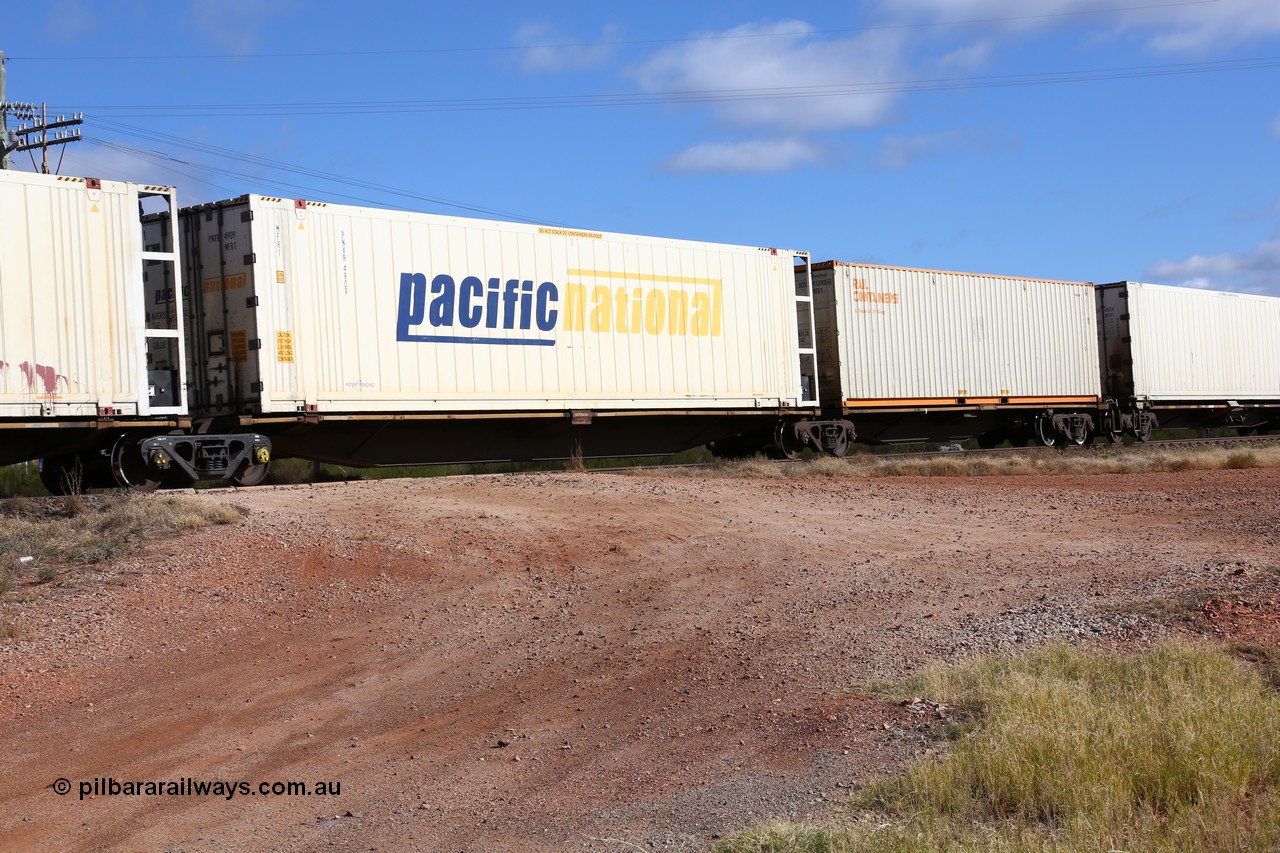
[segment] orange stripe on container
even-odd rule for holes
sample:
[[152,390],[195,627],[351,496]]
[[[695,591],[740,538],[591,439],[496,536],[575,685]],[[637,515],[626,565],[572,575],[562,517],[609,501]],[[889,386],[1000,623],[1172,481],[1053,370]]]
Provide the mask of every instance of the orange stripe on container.
[[1091,396],[1039,397],[1023,397],[1011,396],[1006,398],[996,397],[901,398],[845,399],[845,406],[869,408],[888,407],[966,406],[983,405],[1067,405],[1096,404],[1098,398]]

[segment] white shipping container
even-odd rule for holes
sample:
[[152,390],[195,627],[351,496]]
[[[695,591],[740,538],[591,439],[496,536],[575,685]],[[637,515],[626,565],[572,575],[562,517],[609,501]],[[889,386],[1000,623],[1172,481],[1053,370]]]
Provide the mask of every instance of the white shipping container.
[[1121,398],[1135,397],[1155,403],[1185,401],[1189,402],[1280,401],[1280,298],[1133,282],[1120,282],[1099,287],[1102,343],[1110,393]]
[[[167,414],[183,414],[180,290],[171,242],[166,241],[176,214],[172,188],[0,170],[0,418],[29,419]],[[139,199],[157,199],[170,213],[157,219],[155,245],[144,246]],[[161,285],[150,291],[143,279],[169,283],[167,293]],[[148,292],[160,302],[145,299]]]
[[821,396],[827,404],[840,399],[846,409],[903,406],[927,407],[983,404],[1088,405],[1096,402],[1100,391],[1097,333],[1093,286],[1083,283],[829,262],[816,265],[813,275]]
[[809,301],[797,297],[793,279],[796,252],[643,237],[251,196],[183,210],[181,238],[187,276],[202,307],[190,316],[192,357],[206,368],[193,379],[192,410],[201,414],[516,412],[586,409],[601,410],[763,409],[803,405],[797,305],[808,315]]

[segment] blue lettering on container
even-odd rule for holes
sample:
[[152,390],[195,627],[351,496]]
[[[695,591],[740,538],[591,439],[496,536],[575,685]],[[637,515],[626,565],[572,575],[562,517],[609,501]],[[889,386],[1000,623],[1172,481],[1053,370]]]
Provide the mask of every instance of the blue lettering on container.
[[[489,278],[487,282],[475,276],[468,276],[457,282],[448,274],[437,274],[429,283],[424,273],[401,273],[397,320],[397,341],[525,346],[555,346],[555,339],[519,337],[480,337],[451,333],[455,326],[465,330],[478,328],[528,331],[535,328],[542,332],[553,332],[559,317],[559,289],[553,282],[543,282],[535,288],[532,280]],[[410,330],[424,325],[435,334],[417,333]]]

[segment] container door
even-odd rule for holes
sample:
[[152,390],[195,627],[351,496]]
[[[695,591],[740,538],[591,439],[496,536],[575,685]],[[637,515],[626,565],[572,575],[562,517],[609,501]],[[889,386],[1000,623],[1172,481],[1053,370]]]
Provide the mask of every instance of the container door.
[[174,237],[177,224],[175,196],[173,188],[141,186],[138,192],[144,221],[141,232],[144,245],[141,255],[143,288],[145,297],[145,321],[142,346],[146,394],[139,399],[139,414],[187,414],[186,369],[186,352],[182,344],[184,331],[183,295]]
[[797,264],[794,277],[799,359],[800,406],[817,406],[819,401],[816,341],[810,257],[806,253],[796,253],[795,261],[803,261],[802,265]]
[[240,200],[184,210],[182,216],[184,254],[192,295],[188,316],[188,348],[195,363],[202,367],[193,378],[193,414],[208,416],[252,412],[261,390],[257,351],[262,346],[258,336],[256,312],[258,299],[253,278],[253,257],[250,235],[251,211],[248,204]]

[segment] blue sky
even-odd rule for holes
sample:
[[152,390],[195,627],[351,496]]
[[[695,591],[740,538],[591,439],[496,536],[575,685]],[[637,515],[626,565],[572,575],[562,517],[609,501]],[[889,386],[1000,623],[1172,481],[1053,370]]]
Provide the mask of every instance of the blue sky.
[[887,0],[782,4],[750,2],[547,3],[251,2],[53,2],[11,8],[0,27],[10,101],[44,101],[59,112],[84,111],[86,140],[67,147],[61,173],[175,184],[185,205],[249,192],[691,239],[804,249],[828,259],[1103,282],[1124,278],[1280,295],[1280,2],[1270,0]]

